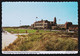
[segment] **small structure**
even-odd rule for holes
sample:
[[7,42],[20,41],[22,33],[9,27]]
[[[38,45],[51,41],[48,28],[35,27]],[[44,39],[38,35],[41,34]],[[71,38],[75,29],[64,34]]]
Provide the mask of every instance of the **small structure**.
[[38,33],[40,31],[38,30],[35,32]]
[[27,29],[26,32],[27,34]]

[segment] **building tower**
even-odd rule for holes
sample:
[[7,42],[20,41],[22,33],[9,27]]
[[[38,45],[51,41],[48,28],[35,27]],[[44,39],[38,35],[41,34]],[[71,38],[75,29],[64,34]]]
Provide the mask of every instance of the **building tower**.
[[68,29],[72,24],[72,22],[66,22],[65,24],[65,28]]
[[56,17],[54,17],[54,19],[53,24],[56,25]]

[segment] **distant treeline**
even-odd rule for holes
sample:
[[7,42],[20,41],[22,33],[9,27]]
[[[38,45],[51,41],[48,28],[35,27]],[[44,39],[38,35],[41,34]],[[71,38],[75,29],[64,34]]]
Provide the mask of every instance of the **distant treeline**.
[[20,26],[14,27],[16,26],[12,27],[8,26],[10,27],[1,27],[4,28],[27,28],[31,26],[28,25],[24,25]]

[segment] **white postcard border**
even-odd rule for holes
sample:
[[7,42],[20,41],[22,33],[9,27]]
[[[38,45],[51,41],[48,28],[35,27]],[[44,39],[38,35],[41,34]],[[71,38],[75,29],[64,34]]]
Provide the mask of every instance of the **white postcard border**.
[[2,51],[2,54],[78,54],[78,51]]

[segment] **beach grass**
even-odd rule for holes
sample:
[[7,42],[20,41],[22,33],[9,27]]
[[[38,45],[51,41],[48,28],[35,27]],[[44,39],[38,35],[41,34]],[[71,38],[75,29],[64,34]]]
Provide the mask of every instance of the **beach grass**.
[[19,36],[15,41],[5,48],[4,47],[3,51],[77,51],[78,49],[78,40],[74,39],[73,40],[73,36],[76,36],[74,34],[72,35],[71,33],[67,33],[66,35],[66,33],[56,32],[44,32],[46,33],[42,32],[34,32],[36,33],[31,33],[27,35],[19,35]]

